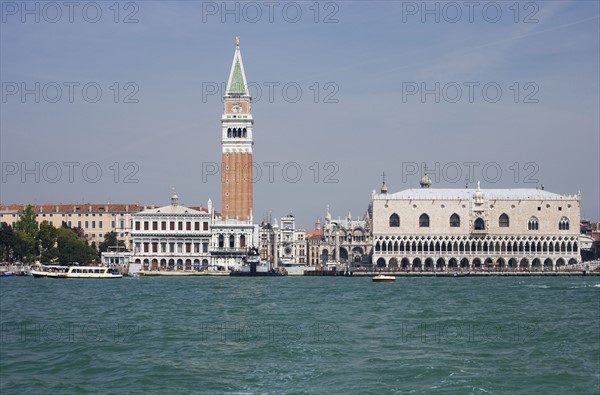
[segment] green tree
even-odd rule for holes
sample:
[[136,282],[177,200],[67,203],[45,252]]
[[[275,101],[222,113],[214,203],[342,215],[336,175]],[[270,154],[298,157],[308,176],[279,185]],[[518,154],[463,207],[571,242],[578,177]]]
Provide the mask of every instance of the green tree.
[[11,226],[4,222],[0,223],[0,260],[5,261],[12,262],[13,258],[14,247],[16,242],[16,236]]
[[85,241],[80,239],[76,233],[71,229],[67,227],[62,227],[58,229],[57,241],[58,251],[57,257],[60,263],[78,262],[84,264],[92,261],[96,259],[97,252],[95,248],[88,245]]
[[56,243],[58,234],[56,229],[53,224],[49,223],[50,222],[44,220],[39,226],[39,229],[37,237],[40,243],[42,251],[48,250],[54,247]]
[[46,263],[50,262],[54,262],[58,260],[58,248],[56,247],[52,247],[52,248],[42,251],[41,256],[41,261]]
[[36,239],[25,232],[20,230],[16,230],[15,233],[14,251],[13,254],[14,258],[23,262],[31,263],[35,261],[36,253]]
[[14,225],[14,230],[23,232],[33,238],[37,238],[38,229],[38,224],[36,219],[36,215],[31,205],[28,205],[20,216],[18,221]]
[[43,221],[39,226],[38,236],[38,240],[41,253],[41,262],[54,262],[58,257],[58,250],[56,246],[58,231],[53,225],[47,221]]
[[125,249],[125,243],[123,240],[119,240],[117,236],[117,232],[112,231],[104,234],[104,241],[100,243],[99,248],[99,252],[106,252],[110,249],[114,249],[117,245],[121,251]]

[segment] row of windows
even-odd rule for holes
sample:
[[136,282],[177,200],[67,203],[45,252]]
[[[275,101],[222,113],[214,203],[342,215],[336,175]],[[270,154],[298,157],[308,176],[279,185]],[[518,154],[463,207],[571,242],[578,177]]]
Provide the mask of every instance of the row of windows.
[[[188,270],[192,269],[192,259],[186,259],[185,262],[181,259],[171,259],[167,260],[163,258],[164,259],[160,259],[160,267],[164,269],[168,267],[174,269],[176,265],[179,270],[183,269],[185,263],[185,269]],[[159,265],[159,261],[156,257],[151,261],[148,259],[143,259],[143,265],[146,270],[152,267],[153,270],[157,269]],[[205,266],[209,263],[208,259],[203,259],[201,264],[199,259],[193,259],[193,266],[196,270],[200,270],[200,265]],[[139,264],[142,263],[140,259],[136,259],[135,262]]]
[[[90,221],[85,221],[83,222],[84,226],[83,227],[87,229],[88,228],[90,227]],[[94,229],[96,228],[96,221],[91,221],[91,228]],[[103,223],[102,221],[98,221],[98,228],[102,228],[103,227]],[[77,223],[77,227],[82,228],[82,221],[78,221]],[[71,221],[67,221],[67,224],[70,228],[72,223]]]
[[[82,228],[89,229],[91,224],[91,229],[99,228],[103,228],[103,221],[77,221],[77,227]],[[120,229],[124,229],[124,220],[120,221]],[[72,221],[66,221],[67,225],[72,228]],[[111,227],[115,229],[115,221],[111,221]]]
[[[394,213],[389,217],[389,227],[400,227],[400,218],[398,214]],[[430,219],[428,214],[424,213],[419,217],[419,227],[430,227]],[[509,227],[510,223],[509,217],[505,212],[499,216],[499,227]],[[449,223],[451,227],[460,227],[460,216],[455,213],[450,216]],[[539,222],[537,218],[533,217],[528,221],[528,230],[539,230]],[[569,230],[569,221],[567,217],[562,217],[558,225],[558,230]],[[474,230],[485,230],[485,221],[481,218],[477,218],[474,223]]]
[[227,133],[227,137],[235,137],[233,138],[239,137],[243,137],[243,138],[247,137],[247,129],[245,128],[228,128]]
[[[219,235],[218,238],[218,247],[221,248],[225,248],[225,239],[224,235]],[[228,239],[229,243],[228,242],[229,248],[235,248],[235,239],[234,235],[230,235]],[[240,235],[240,248],[245,248],[246,246],[246,239],[245,235]]]
[[[190,231],[192,230],[192,221],[185,221],[185,230]],[[165,231],[167,230],[167,221],[161,221],[160,226],[160,230]],[[143,230],[148,231],[150,227],[150,221],[143,221]],[[174,231],[176,226],[176,221],[169,221],[169,230]],[[177,221],[177,230],[182,231],[184,226],[184,221]],[[152,230],[158,230],[158,221],[151,221]],[[194,231],[200,231],[200,222],[195,220],[194,225]],[[209,227],[208,222],[202,222],[202,230],[208,231]],[[141,221],[135,221],[135,230],[141,230]]]
[[208,253],[208,243],[206,242],[201,244],[199,243],[176,243],[172,242],[168,243],[164,242],[159,244],[158,242],[154,242],[150,243],[149,242],[139,243],[139,242],[135,244],[135,252],[137,253],[141,252],[142,248],[145,253],[151,252],[155,253],[159,253],[159,245],[160,247],[160,252],[163,253],[183,253],[185,247],[185,253],[191,253],[193,248],[193,253],[199,253],[201,247],[203,253]]

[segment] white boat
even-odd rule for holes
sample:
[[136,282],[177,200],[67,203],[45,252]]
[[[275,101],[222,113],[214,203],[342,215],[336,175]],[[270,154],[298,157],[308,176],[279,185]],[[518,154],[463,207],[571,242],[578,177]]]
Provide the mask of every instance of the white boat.
[[30,274],[34,277],[65,278],[98,278],[109,279],[122,278],[122,274],[111,268],[104,266],[70,266],[48,265],[39,265],[30,271]]
[[383,275],[376,275],[378,276],[374,276],[372,279],[373,282],[393,282],[397,279],[396,278],[395,276]]

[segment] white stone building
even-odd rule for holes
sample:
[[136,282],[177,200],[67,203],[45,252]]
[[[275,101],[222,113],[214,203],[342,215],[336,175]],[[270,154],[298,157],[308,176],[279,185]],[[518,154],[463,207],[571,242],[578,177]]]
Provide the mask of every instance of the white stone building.
[[481,189],[478,184],[477,189],[431,189],[431,179],[425,175],[421,182],[422,189],[410,189],[388,195],[385,182],[379,194],[373,191],[371,202],[373,229],[373,265],[403,270],[451,270],[455,269],[524,270],[551,270],[580,262],[579,245],[580,195],[561,195],[540,189]]
[[220,269],[229,270],[236,270],[240,269],[250,247],[258,246],[258,225],[252,224],[252,218],[248,221],[237,220],[231,219],[223,220],[216,218],[212,225],[211,234],[210,253],[213,265]]
[[211,238],[211,230],[214,214],[210,200],[207,208],[193,209],[179,204],[178,197],[174,191],[171,200],[171,204],[167,206],[145,210],[132,215],[132,234],[130,263],[141,264],[143,270],[163,270],[172,271],[176,270],[197,271],[208,268],[211,264],[211,257],[209,249]]

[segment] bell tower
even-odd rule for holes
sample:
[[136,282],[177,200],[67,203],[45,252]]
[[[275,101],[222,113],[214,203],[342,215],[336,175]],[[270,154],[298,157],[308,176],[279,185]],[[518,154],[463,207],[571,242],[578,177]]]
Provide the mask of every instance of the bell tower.
[[251,112],[251,97],[250,97],[239,45],[239,37],[236,37],[236,47],[224,99],[224,111],[221,118],[222,130],[222,165],[221,169],[222,177],[222,219],[238,219],[244,221],[252,221],[253,192],[252,175],[253,127],[253,118]]

